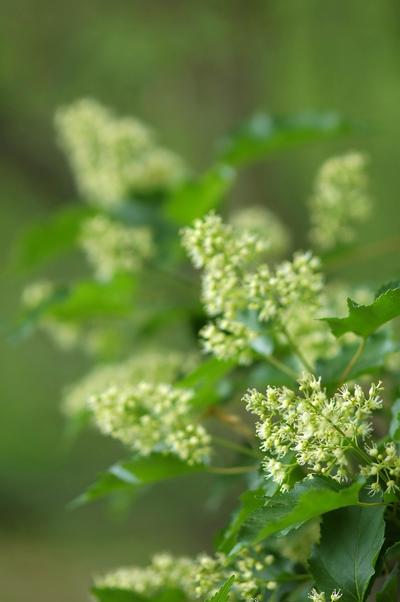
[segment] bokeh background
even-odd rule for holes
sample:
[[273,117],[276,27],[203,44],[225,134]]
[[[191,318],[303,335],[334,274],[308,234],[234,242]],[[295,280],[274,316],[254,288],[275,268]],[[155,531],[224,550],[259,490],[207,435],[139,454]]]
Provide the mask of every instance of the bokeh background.
[[[0,177],[1,319],[4,326],[13,320],[24,279],[8,270],[10,251],[15,240],[27,224],[45,217],[61,206],[78,201],[68,169],[55,143],[52,119],[56,107],[82,96],[92,96],[124,113],[134,114],[155,127],[162,142],[186,157],[193,168],[202,169],[212,158],[215,140],[259,108],[275,113],[333,109],[364,124],[362,132],[338,141],[320,143],[290,152],[244,171],[235,189],[232,203],[270,205],[292,229],[297,243],[302,245],[307,224],[305,205],[315,169],[325,157],[340,150],[358,148],[370,153],[372,186],[377,205],[374,219],[361,233],[364,242],[389,239],[399,233],[400,143],[400,4],[395,0],[339,0],[324,3],[319,0],[185,1],[70,0],[63,3],[46,0],[3,0],[0,12]],[[45,337],[38,336],[15,345],[2,339],[0,353],[0,597],[2,601],[79,602],[86,600],[91,574],[123,563],[142,562],[159,547],[186,554],[210,547],[210,538],[228,507],[213,513],[212,504],[203,509],[209,486],[207,480],[168,484],[141,498],[133,507],[117,508],[99,505],[71,512],[65,506],[101,470],[122,453],[114,444],[89,432],[69,446],[59,408],[60,390],[87,370],[87,359],[76,354],[60,354]],[[398,275],[399,252],[394,250],[348,267],[345,274],[355,281],[379,275],[380,280]],[[68,275],[74,260],[57,267]]]

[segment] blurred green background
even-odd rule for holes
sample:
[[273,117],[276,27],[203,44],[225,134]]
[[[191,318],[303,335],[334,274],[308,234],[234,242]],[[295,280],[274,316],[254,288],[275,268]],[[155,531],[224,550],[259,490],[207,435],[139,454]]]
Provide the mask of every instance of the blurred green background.
[[[7,271],[11,245],[23,228],[68,203],[77,202],[72,180],[55,142],[52,119],[56,107],[82,96],[92,96],[122,112],[138,116],[159,131],[160,140],[187,158],[199,170],[210,162],[216,139],[260,107],[276,114],[308,110],[336,110],[367,125],[363,134],[296,150],[244,171],[235,190],[232,203],[270,205],[291,228],[298,244],[304,243],[307,220],[305,205],[315,169],[326,156],[344,149],[359,148],[371,154],[371,176],[376,205],[374,220],[362,232],[363,241],[386,239],[398,234],[400,222],[398,205],[400,133],[400,4],[394,0],[339,0],[328,2],[313,0],[192,1],[164,0],[141,2],[123,0],[56,3],[45,0],[2,0],[0,28],[0,202],[1,216],[0,243],[3,260],[1,303],[3,324],[12,320],[24,279]],[[210,483],[187,480],[185,488],[173,482],[140,499],[133,508],[121,514],[100,505],[70,512],[65,504],[122,452],[114,443],[88,432],[71,447],[67,443],[58,404],[62,387],[85,372],[89,361],[80,355],[59,353],[48,339],[39,335],[18,345],[1,340],[0,479],[0,596],[2,601],[79,602],[86,600],[91,574],[121,564],[144,561],[157,547],[187,554],[210,546],[211,533],[219,526],[228,507],[216,513],[202,508]],[[398,275],[399,255],[393,251],[348,268],[347,274],[356,281],[377,273],[380,280]],[[73,268],[73,259],[57,267],[66,273]]]

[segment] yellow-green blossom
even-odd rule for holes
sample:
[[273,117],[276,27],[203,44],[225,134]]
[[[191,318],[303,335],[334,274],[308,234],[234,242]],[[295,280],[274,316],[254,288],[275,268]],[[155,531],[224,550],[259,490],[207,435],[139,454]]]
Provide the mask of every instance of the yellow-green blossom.
[[[311,601],[314,602],[327,602],[327,599],[324,591],[319,593],[315,588],[313,589],[312,589],[308,596]],[[342,593],[338,590],[334,590],[330,595],[329,601],[332,602],[338,602],[342,596]]]
[[103,215],[98,215],[85,221],[81,227],[80,244],[94,270],[97,277],[101,280],[107,280],[113,277],[116,273],[125,272],[134,272],[140,269],[145,261],[153,255],[155,250],[151,230],[146,226],[129,227],[115,221]]
[[331,158],[323,164],[318,173],[315,181],[313,193],[309,203],[311,224],[310,239],[318,249],[328,250],[341,243],[350,243],[354,238],[354,227],[358,222],[362,222],[369,216],[371,209],[371,203],[368,192],[368,180],[366,172],[366,158],[361,153],[352,152],[342,156]]
[[282,257],[287,252],[290,245],[290,234],[286,227],[274,213],[265,207],[261,206],[251,206],[236,211],[230,216],[229,221],[237,230],[245,230],[253,233],[267,243],[267,247],[265,254],[269,257]]

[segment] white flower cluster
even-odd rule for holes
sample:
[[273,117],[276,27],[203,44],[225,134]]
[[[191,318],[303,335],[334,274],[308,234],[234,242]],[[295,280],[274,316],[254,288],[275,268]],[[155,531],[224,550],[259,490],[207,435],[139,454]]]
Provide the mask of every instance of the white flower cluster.
[[110,110],[92,99],[83,99],[57,111],[55,120],[61,146],[68,157],[75,176],[78,188],[83,198],[93,205],[108,209],[130,198],[133,194],[150,193],[171,189],[183,180],[186,173],[182,160],[171,151],[157,146],[148,128],[137,120],[129,117],[118,118]]
[[195,574],[195,594],[197,598],[201,599],[215,594],[221,584],[234,574],[235,579],[232,591],[235,600],[241,600],[246,601],[250,599],[256,601],[261,599],[260,595],[262,591],[276,589],[277,585],[275,581],[266,579],[265,570],[274,563],[274,555],[263,553],[261,545],[253,548],[244,548],[232,557],[218,552],[214,557],[203,554],[198,557],[198,569]]
[[82,225],[80,236],[80,245],[94,269],[98,279],[103,281],[111,279],[118,272],[135,272],[141,268],[144,260],[148,259],[154,255],[155,249],[151,230],[146,226],[129,227],[115,221],[103,215],[98,215],[85,221]]
[[196,564],[195,560],[185,557],[174,557],[168,554],[158,554],[153,557],[149,566],[145,567],[131,567],[121,568],[103,576],[95,578],[95,586],[101,588],[113,588],[132,591],[138,594],[144,594],[151,597],[155,596],[164,589],[181,589],[188,597],[192,597],[193,589],[193,581]]
[[245,230],[253,233],[266,242],[267,247],[265,254],[269,257],[281,257],[287,252],[290,245],[290,234],[287,228],[273,212],[266,208],[261,206],[251,206],[236,211],[230,216],[229,221],[237,230]]
[[116,363],[110,363],[97,366],[76,383],[70,386],[65,392],[63,402],[63,410],[67,416],[74,416],[88,410],[88,401],[92,395],[96,395],[115,385],[124,386],[132,386],[142,381],[157,383],[172,382],[194,368],[197,362],[197,358],[194,354],[168,350],[168,353],[158,350],[144,349],[140,354],[134,355],[123,361]]
[[379,395],[382,390],[381,383],[372,384],[367,396],[358,384],[351,388],[345,385],[330,399],[319,380],[306,372],[299,381],[299,394],[285,387],[279,388],[268,386],[264,395],[253,388],[244,397],[247,409],[257,415],[259,419],[255,429],[261,442],[261,448],[267,455],[264,465],[267,474],[285,490],[287,486],[287,481],[292,464],[284,459],[294,453],[298,465],[306,467],[310,475],[319,474],[330,476],[340,482],[347,480],[351,468],[347,452],[352,451],[359,440],[364,440],[371,432],[370,416],[383,405]]
[[[308,596],[309,599],[313,602],[327,602],[325,592],[321,592],[319,593],[316,589],[312,589]],[[334,590],[330,595],[330,599],[329,597],[330,602],[337,602],[341,599],[342,595],[342,593],[338,590]]]
[[127,387],[118,385],[112,386],[99,394],[91,396],[87,403],[101,432],[117,438],[140,454],[146,456],[153,452],[169,453],[175,455],[190,465],[207,462],[210,454],[210,436],[202,425],[191,423],[190,402],[193,392],[163,383],[140,382],[135,385]]
[[202,298],[208,315],[218,318],[213,322],[205,326],[201,333],[205,350],[213,353],[221,359],[235,357],[242,363],[250,362],[252,356],[251,343],[258,335],[255,329],[248,326],[245,319],[251,311],[256,313],[259,322],[272,320],[286,323],[292,310],[298,311],[299,306],[306,306],[311,313],[317,304],[322,287],[322,280],[319,271],[319,261],[309,253],[299,253],[295,255],[292,262],[286,261],[280,264],[273,270],[266,264],[254,266],[268,248],[268,243],[253,232],[239,229],[224,223],[219,216],[211,213],[202,219],[196,220],[193,227],[184,229],[182,235],[183,244],[196,268],[203,268],[202,287]]
[[397,452],[395,442],[386,443],[383,452],[379,451],[377,447],[373,445],[367,451],[371,461],[366,465],[361,467],[361,474],[367,477],[373,477],[373,482],[369,485],[371,494],[380,492],[384,489],[388,493],[393,493],[400,490],[399,486],[400,468],[400,458]]
[[310,239],[319,249],[328,250],[341,243],[350,243],[354,237],[354,224],[363,221],[369,216],[371,209],[371,204],[368,192],[368,181],[366,173],[366,158],[361,153],[353,152],[345,155],[329,159],[322,166],[316,178],[313,195],[309,201],[311,225]]

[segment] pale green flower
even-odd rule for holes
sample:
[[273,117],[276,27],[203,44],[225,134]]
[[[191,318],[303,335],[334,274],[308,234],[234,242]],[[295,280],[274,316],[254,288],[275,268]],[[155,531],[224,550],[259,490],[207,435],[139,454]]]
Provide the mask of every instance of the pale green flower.
[[290,245],[290,233],[286,227],[274,213],[267,208],[262,206],[251,206],[237,210],[230,216],[229,221],[237,230],[245,230],[253,233],[267,243],[267,248],[264,254],[270,257],[281,257],[285,255]]
[[143,263],[154,255],[155,249],[151,230],[146,226],[129,227],[115,221],[103,215],[98,215],[85,221],[82,226],[80,236],[80,245],[94,269],[98,280],[110,280],[116,273],[125,272],[136,272],[142,267]]
[[185,175],[185,169],[182,160],[172,152],[157,146],[149,129],[139,121],[130,117],[116,117],[112,111],[92,99],[82,99],[57,111],[55,121],[60,143],[69,160],[81,195],[88,202],[96,206],[109,209],[130,198],[136,193],[152,193],[171,189],[181,182]]
[[353,152],[345,155],[329,159],[322,166],[316,177],[313,193],[309,203],[311,224],[310,238],[317,248],[323,250],[329,250],[339,244],[352,242],[355,236],[354,228],[357,223],[364,221],[371,213],[371,203],[368,192],[368,181],[366,171],[366,158],[360,153]]

